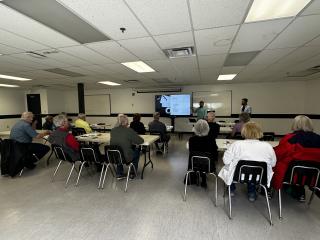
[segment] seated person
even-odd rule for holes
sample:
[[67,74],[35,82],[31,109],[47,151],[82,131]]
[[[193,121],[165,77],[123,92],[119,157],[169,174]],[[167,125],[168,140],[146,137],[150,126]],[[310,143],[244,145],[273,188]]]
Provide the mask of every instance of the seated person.
[[[244,140],[235,141],[235,142],[231,144],[224,154],[223,158],[224,166],[219,173],[219,177],[222,178],[226,185],[231,185],[231,196],[234,196],[235,186],[232,182],[237,163],[242,160],[265,162],[267,163],[267,172],[268,188],[273,174],[272,167],[274,167],[276,163],[276,156],[274,151],[272,147],[269,143],[260,141],[258,140],[264,135],[259,125],[253,122],[249,122],[244,124],[240,135],[246,139]],[[254,184],[248,184],[248,199],[252,202],[256,200],[256,188]]]
[[52,131],[55,130],[55,127],[53,123],[53,117],[50,115],[49,115],[45,118],[45,122],[42,127],[44,130],[48,130]]
[[[128,127],[129,124],[127,115],[119,114],[116,126],[111,130],[110,137],[110,145],[115,145],[121,147],[124,154],[124,162],[128,163],[132,162],[137,171],[138,169],[138,164],[140,156],[140,146],[136,147],[135,145],[139,145],[144,142],[143,138],[138,135],[134,130]],[[124,178],[123,170],[123,166],[118,164],[117,169],[117,178]],[[133,179],[135,176],[133,168],[130,174],[130,178]]]
[[67,154],[71,159],[72,161],[76,161],[80,160],[79,148],[80,146],[76,139],[75,138],[70,132],[69,134],[69,124],[68,120],[65,115],[58,115],[53,118],[54,125],[56,126],[56,130],[49,136],[48,140],[51,144],[55,144],[61,146],[62,148]]
[[[33,113],[31,112],[24,112],[21,116],[21,120],[16,123],[12,128],[10,134],[10,139],[12,139],[18,142],[23,143],[27,143],[29,144],[28,148],[30,153],[35,154],[35,156],[39,159],[40,159],[46,155],[50,150],[50,147],[46,145],[39,143],[34,143],[32,142],[33,138],[38,139],[40,139],[49,134],[50,134],[50,131],[45,131],[41,133],[37,133],[33,128],[31,124],[32,124],[33,120]],[[33,162],[26,163],[26,167],[30,168],[31,169],[35,167],[34,160],[33,158]]]
[[92,131],[92,130],[88,122],[86,122],[86,115],[83,113],[79,113],[78,118],[75,122],[74,127],[78,128],[82,128],[84,129],[86,133],[91,133]]
[[[149,129],[150,133],[160,133],[161,141],[168,143],[170,139],[170,135],[166,134],[167,128],[166,130],[166,125],[159,120],[160,118],[160,113],[158,112],[156,112],[153,114],[154,120],[148,124]],[[158,146],[157,142],[155,143],[158,150],[160,150],[159,146]]]
[[215,113],[213,112],[208,112],[207,117],[207,121],[210,129],[208,135],[211,139],[216,139],[219,134],[220,130],[220,125],[215,122]]
[[236,137],[234,136],[238,133],[241,133],[242,128],[244,124],[250,121],[250,114],[244,112],[239,115],[239,122],[237,122],[234,126],[230,135],[232,136],[230,137]]
[[[274,169],[274,174],[272,183],[273,187],[277,190],[281,188],[288,168],[290,164],[293,160],[314,161],[320,162],[320,136],[313,132],[313,125],[311,119],[303,115],[299,115],[294,118],[291,128],[293,132],[286,135],[282,138],[279,144],[275,149],[275,152],[277,157],[277,161],[276,165]],[[305,201],[305,194],[304,187],[292,187],[292,195],[300,201],[302,202]]]
[[[218,148],[215,141],[212,137],[208,135],[209,131],[210,131],[208,123],[204,120],[200,119],[201,120],[198,120],[193,129],[195,135],[191,137],[190,138],[188,142],[187,146],[189,149],[189,160],[188,169],[191,169],[191,157],[195,155],[207,156],[210,160],[210,167],[212,172],[215,171],[215,162],[217,159],[218,154],[217,150]],[[201,173],[202,181],[201,186],[206,188],[207,187],[206,178],[206,174]]]
[[146,132],[146,130],[143,123],[139,120],[141,120],[141,115],[138,113],[137,113],[133,115],[133,120],[130,124],[130,128],[131,128],[136,131],[139,135],[144,135]]

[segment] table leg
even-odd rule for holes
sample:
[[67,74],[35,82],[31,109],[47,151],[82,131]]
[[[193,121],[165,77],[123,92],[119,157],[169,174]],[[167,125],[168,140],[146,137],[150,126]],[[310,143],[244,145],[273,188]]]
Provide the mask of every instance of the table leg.
[[[147,167],[150,163],[153,170],[153,163],[151,159],[150,150],[150,146],[148,146],[145,148],[144,155],[144,164],[141,175],[141,179],[143,179],[144,171],[146,167],[146,165]],[[149,158],[147,162],[147,152],[148,154],[148,158]]]

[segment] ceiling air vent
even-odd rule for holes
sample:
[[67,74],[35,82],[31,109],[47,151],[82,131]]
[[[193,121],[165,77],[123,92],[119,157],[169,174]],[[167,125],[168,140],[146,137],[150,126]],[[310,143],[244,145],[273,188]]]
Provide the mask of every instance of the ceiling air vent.
[[45,55],[38,53],[30,51],[26,52],[25,54],[31,57],[40,59],[44,59],[47,57]]
[[164,52],[169,58],[174,58],[187,57],[194,56],[194,47],[180,47],[182,48],[165,49]]
[[141,89],[136,89],[137,93],[163,93],[176,92],[180,92],[183,90],[180,88],[145,88]]
[[54,68],[52,69],[44,69],[44,71],[45,71],[57,74],[66,76],[71,77],[81,77],[85,76],[85,75],[78,73],[74,72],[59,68]]
[[138,83],[140,81],[138,80],[124,80],[124,82],[129,83]]
[[157,79],[151,79],[155,82],[161,84],[168,84],[173,82],[166,78],[159,78]]

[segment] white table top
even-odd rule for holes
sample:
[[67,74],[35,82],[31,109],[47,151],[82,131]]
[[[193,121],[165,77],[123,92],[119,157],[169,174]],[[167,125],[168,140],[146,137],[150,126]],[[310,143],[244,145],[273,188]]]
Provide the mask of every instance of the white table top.
[[[236,141],[243,141],[243,140],[227,139],[216,139],[216,143],[218,147],[218,151],[223,151],[227,150],[228,146],[231,146],[229,145]],[[268,143],[273,147],[277,146],[279,143],[279,141],[265,141]]]
[[221,126],[220,129],[220,134],[230,134],[232,132],[232,128],[230,127]]
[[[110,133],[89,133],[91,134],[86,134],[79,136],[76,137],[78,141],[90,142],[103,143],[109,144],[110,142]],[[153,143],[160,138],[156,135],[139,135],[144,139],[144,143],[140,145],[149,145]]]
[[221,122],[217,121],[217,125],[218,124],[222,127],[232,127],[236,124],[233,122]]

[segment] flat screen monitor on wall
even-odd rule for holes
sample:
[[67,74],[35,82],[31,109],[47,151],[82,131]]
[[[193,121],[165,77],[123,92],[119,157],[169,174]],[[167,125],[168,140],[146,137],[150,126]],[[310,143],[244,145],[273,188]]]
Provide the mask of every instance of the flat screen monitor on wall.
[[174,94],[172,95],[156,95],[155,98],[155,110],[160,113],[161,116],[190,116],[192,113],[191,102],[192,104],[192,94]]

